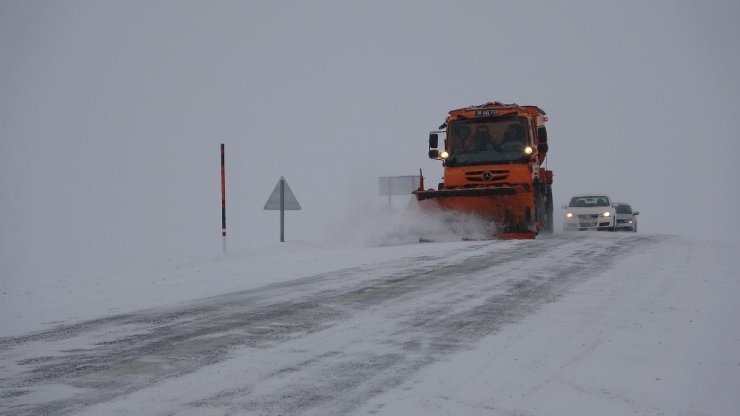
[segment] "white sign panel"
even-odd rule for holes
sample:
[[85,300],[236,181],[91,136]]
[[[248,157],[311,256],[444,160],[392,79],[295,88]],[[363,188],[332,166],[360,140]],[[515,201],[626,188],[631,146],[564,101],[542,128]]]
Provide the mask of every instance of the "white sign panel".
[[420,182],[420,177],[418,176],[410,175],[407,176],[379,177],[379,186],[380,196],[401,195],[409,195],[415,190],[419,188]]

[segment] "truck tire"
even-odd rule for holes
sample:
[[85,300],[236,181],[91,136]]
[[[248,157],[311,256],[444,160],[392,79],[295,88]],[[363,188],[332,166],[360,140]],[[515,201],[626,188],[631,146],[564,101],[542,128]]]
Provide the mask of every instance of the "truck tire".
[[546,233],[552,234],[554,230],[554,224],[553,213],[554,203],[552,197],[552,189],[551,184],[546,184],[546,199],[545,204],[546,218],[544,228]]
[[552,231],[548,229],[548,222],[549,220],[547,210],[547,199],[546,184],[536,179],[534,184],[535,200],[536,221],[540,224],[540,232],[545,233],[549,233]]

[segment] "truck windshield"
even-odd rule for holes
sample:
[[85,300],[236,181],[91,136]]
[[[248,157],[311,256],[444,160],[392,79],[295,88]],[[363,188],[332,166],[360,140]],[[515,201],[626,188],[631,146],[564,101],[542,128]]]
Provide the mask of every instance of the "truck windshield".
[[470,165],[492,163],[505,163],[522,161],[526,156],[524,149],[528,146],[526,122],[525,117],[510,117],[484,120],[459,120],[451,122],[448,127],[447,132],[449,157],[445,163],[449,165]]

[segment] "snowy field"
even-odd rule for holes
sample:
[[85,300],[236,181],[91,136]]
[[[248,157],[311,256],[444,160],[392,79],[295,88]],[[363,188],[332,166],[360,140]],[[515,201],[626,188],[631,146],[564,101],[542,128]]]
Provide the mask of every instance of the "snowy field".
[[371,247],[292,242],[200,259],[180,259],[131,274],[63,277],[43,282],[17,282],[2,287],[0,357],[0,414],[169,415],[355,414],[360,415],[735,415],[740,383],[740,318],[737,244],[675,236],[622,233],[555,234],[532,241],[469,241]]

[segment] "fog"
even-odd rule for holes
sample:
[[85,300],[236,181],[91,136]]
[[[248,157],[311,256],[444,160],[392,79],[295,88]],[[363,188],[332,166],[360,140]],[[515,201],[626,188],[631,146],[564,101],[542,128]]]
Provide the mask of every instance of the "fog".
[[439,162],[427,160],[427,133],[441,125],[448,110],[493,101],[541,106],[549,115],[549,168],[555,172],[556,215],[574,192],[603,192],[640,210],[640,232],[694,235],[701,238],[724,239],[739,231],[737,184],[740,178],[734,163],[740,152],[734,119],[740,112],[740,48],[740,4],[734,1],[512,2],[468,1],[286,2],[192,1],[3,1],[0,5],[0,278],[7,281],[54,274],[101,273],[164,261],[171,257],[209,255],[221,252],[220,142],[226,146],[228,248],[234,251],[279,240],[279,213],[261,209],[280,177],[284,176],[304,209],[286,212],[286,240],[353,241],[388,215],[390,224],[409,214],[399,213],[409,198],[394,197],[390,213],[387,198],[378,196],[378,176],[423,174],[433,187],[443,174]]

